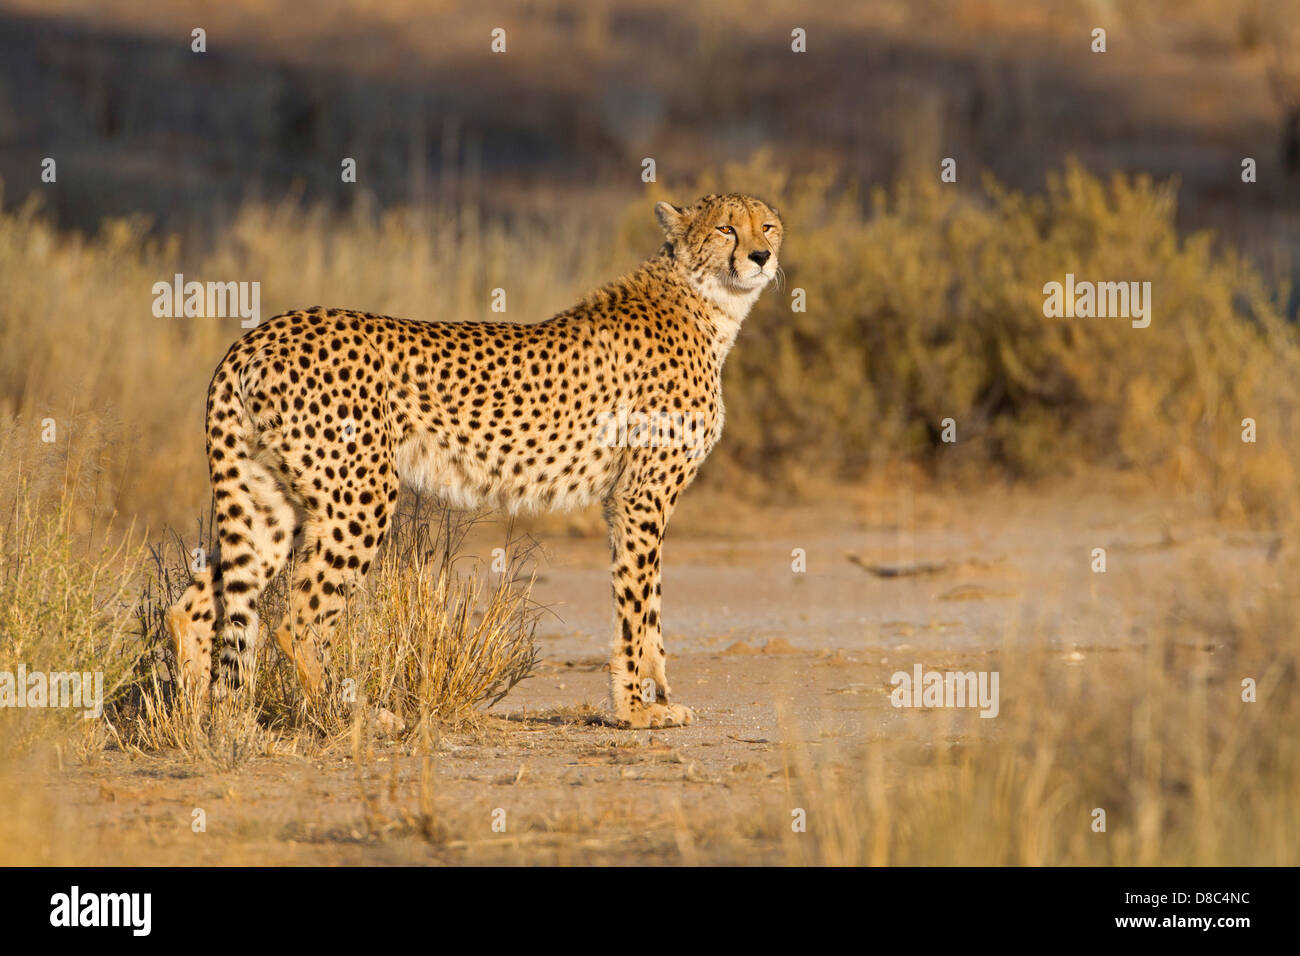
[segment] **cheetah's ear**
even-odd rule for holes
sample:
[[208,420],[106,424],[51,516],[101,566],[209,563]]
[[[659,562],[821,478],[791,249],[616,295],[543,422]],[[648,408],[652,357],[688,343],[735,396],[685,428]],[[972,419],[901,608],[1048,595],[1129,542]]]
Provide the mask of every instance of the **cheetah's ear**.
[[655,210],[657,220],[667,235],[671,236],[679,230],[685,218],[685,209],[660,200],[656,205]]

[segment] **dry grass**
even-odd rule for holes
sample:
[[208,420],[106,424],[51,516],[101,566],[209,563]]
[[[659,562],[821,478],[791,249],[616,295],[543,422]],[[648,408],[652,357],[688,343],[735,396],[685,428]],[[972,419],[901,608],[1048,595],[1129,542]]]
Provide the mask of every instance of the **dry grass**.
[[[48,807],[21,781],[59,775],[48,762],[92,766],[113,749],[196,773],[242,773],[264,760],[352,758],[356,827],[372,842],[414,840],[453,860],[623,862],[629,853],[680,862],[1126,864],[1295,862],[1300,793],[1292,557],[1279,557],[1274,580],[1244,582],[1207,567],[1205,598],[1126,651],[1068,667],[1049,655],[999,658],[1005,697],[997,727],[980,739],[932,718],[921,730],[931,746],[878,736],[830,761],[787,732],[783,795],[764,790],[722,811],[686,795],[642,812],[614,804],[517,815],[508,836],[495,837],[437,786],[442,730],[509,688],[535,660],[524,551],[511,547],[507,574],[461,568],[460,532],[414,511],[353,603],[336,641],[334,691],[322,705],[305,709],[290,670],[264,639],[255,693],[200,713],[173,695],[157,613],[186,583],[187,546],[174,544],[137,601],[141,548],[106,516],[115,508],[157,528],[205,500],[198,427],[205,374],[235,328],[150,317],[148,287],[174,268],[170,252],[120,223],[92,241],[59,235],[31,211],[0,217],[5,399],[12,421],[1,440],[5,518],[0,534],[0,668],[104,669],[109,719],[85,722],[63,710],[3,713],[12,805],[24,807],[6,862],[118,858],[127,851],[105,834],[94,851],[51,836],[37,847],[22,835],[67,825],[69,811]],[[980,203],[909,183],[876,198],[868,215],[852,195],[816,179],[787,179],[760,160],[722,177],[780,197],[791,230],[786,289],[762,301],[728,369],[729,430],[713,478],[748,494],[799,482],[811,460],[851,478],[878,459],[904,457],[943,474],[955,461],[1020,476],[1101,463],[1144,473],[1147,486],[1194,494],[1209,508],[1285,529],[1295,480],[1295,333],[1279,320],[1273,292],[1248,268],[1204,239],[1176,235],[1171,191],[1139,181],[1102,182],[1070,168],[1042,200],[991,189]],[[579,237],[580,222],[508,228],[465,218],[429,231],[404,215],[350,219],[345,226],[294,206],[250,208],[194,274],[263,277],[268,308],[306,286],[323,300],[417,314],[477,315],[480,290],[510,277],[513,308],[537,318],[654,240],[640,202],[615,235]],[[1084,328],[1042,318],[1040,287],[1048,278],[1116,273],[1156,282],[1156,313],[1150,330],[1094,319]],[[419,766],[378,765],[381,707],[405,722],[400,746]],[[927,426],[951,414],[966,438],[956,449],[938,445]],[[789,287],[809,289],[810,313],[788,312]],[[1242,444],[1239,421],[1260,421],[1261,444]],[[808,810],[808,833],[789,832],[790,807]],[[1241,678],[1259,681],[1259,703],[1240,702]],[[59,423],[59,441],[39,443],[41,418]],[[1090,812],[1107,810],[1108,833],[1092,833]],[[282,593],[272,591],[263,619],[273,621]]]
[[[144,552],[114,513],[153,529],[183,523],[207,497],[199,425],[205,376],[237,329],[233,322],[153,319],[150,286],[178,269],[196,277],[261,279],[265,314],[312,299],[409,315],[480,317],[489,288],[508,283],[511,315],[539,319],[655,246],[647,200],[590,230],[579,212],[549,222],[495,222],[468,208],[334,217],[296,205],[250,206],[192,262],[176,244],[151,242],[137,223],[111,223],[94,239],[59,233],[33,209],[0,216],[0,402],[8,421],[0,437],[0,668],[104,669],[110,718],[84,722],[63,711],[7,711],[1,740],[18,833],[66,825],[68,812],[45,805],[23,781],[98,762],[115,749],[184,773],[239,773],[272,759],[352,760],[356,826],[373,841],[413,839],[460,860],[604,862],[639,853],[677,862],[1138,864],[1296,862],[1300,762],[1297,752],[1294,554],[1284,549],[1269,580],[1236,580],[1230,568],[1206,567],[1204,596],[1125,652],[1094,656],[1074,668],[1047,654],[998,657],[1005,695],[1002,715],[982,738],[928,715],[918,731],[931,745],[877,736],[829,761],[787,731],[782,795],[760,790],[737,812],[685,796],[644,811],[612,805],[522,815],[509,838],[467,837],[483,827],[437,786],[442,734],[526,675],[535,658],[525,548],[510,547],[506,574],[467,565],[458,526],[430,520],[416,502],[342,623],[335,646],[335,689],[322,705],[305,708],[290,670],[264,639],[255,693],[200,713],[173,694],[158,613],[187,584],[188,542],[174,541],[156,557],[140,597]],[[1289,530],[1297,467],[1296,338],[1276,306],[1287,295],[1208,238],[1177,233],[1172,188],[1066,169],[1044,197],[1029,198],[990,184],[979,198],[908,180],[866,199],[824,177],[788,177],[763,157],[671,192],[672,197],[734,183],[778,199],[790,227],[786,287],[763,299],[727,368],[728,434],[704,480],[744,498],[831,477],[858,479],[878,465],[917,466],[948,479],[965,468],[1023,479],[1104,466],[1228,516]],[[1044,320],[1041,285],[1066,273],[1152,280],[1157,291],[1152,328],[1134,331],[1123,320]],[[91,850],[51,837],[38,848],[19,838],[6,860],[84,860]],[[417,767],[379,766],[381,708],[405,722],[398,746]],[[957,418],[959,445],[937,442],[935,421]],[[809,810],[809,832],[789,832],[791,806]],[[104,835],[95,857],[109,863],[126,850]],[[1259,421],[1260,444],[1240,442],[1241,418]],[[1241,678],[1259,681],[1259,703],[1240,702]],[[792,288],[808,290],[809,312],[788,311]],[[1107,834],[1089,830],[1094,807],[1108,813]],[[272,589],[262,617],[272,623],[283,592]],[[42,419],[55,418],[57,441],[41,443]]]
[[[789,799],[808,809],[808,834],[784,836],[787,860],[797,864],[870,865],[1191,865],[1297,865],[1300,854],[1300,740],[1294,730],[1300,711],[1297,701],[1296,601],[1275,585],[1260,606],[1245,608],[1242,594],[1207,588],[1204,618],[1174,621],[1134,651],[1088,653],[1078,665],[1049,654],[999,655],[977,666],[1001,670],[1003,705],[990,739],[972,740],[965,728],[923,714],[932,745],[919,751],[883,737],[866,741],[866,753],[837,770],[809,766],[808,749],[796,741],[788,746]],[[1258,682],[1258,702],[1242,701],[1244,678]],[[1105,810],[1105,833],[1093,830],[1095,809]],[[1295,572],[1278,568],[1278,583]]]
[[[370,831],[375,839],[426,838],[448,859],[479,862],[624,864],[640,858],[675,864],[1130,866],[1295,865],[1300,861],[1300,699],[1297,695],[1296,600],[1283,585],[1297,570],[1291,560],[1278,563],[1260,595],[1207,569],[1205,599],[1131,649],[1090,650],[1077,662],[1043,650],[952,661],[957,668],[996,668],[1002,675],[1003,711],[985,727],[976,715],[927,710],[908,715],[911,727],[868,737],[827,754],[824,740],[801,739],[793,721],[783,723],[779,781],[775,790],[757,778],[714,779],[701,775],[662,738],[614,741],[639,768],[657,760],[644,751],[664,750],[658,761],[676,765],[676,782],[631,801],[592,799],[564,812],[535,808],[512,816],[508,834],[489,834],[481,809],[469,809],[430,788],[431,756],[417,777],[358,758]],[[1258,701],[1243,701],[1242,679],[1257,681]],[[806,814],[806,833],[791,828],[795,808]],[[1094,830],[1096,809],[1105,810],[1105,831]],[[508,786],[528,779],[522,764],[515,780],[495,781]],[[487,798],[514,806],[516,797]]]
[[[106,707],[129,683],[133,659],[132,573],[143,553],[134,535],[126,534],[116,544],[90,543],[72,534],[69,525],[75,510],[67,505],[39,514],[20,496],[0,524],[0,671],[15,680],[20,665],[30,674],[102,674],[102,702]],[[82,751],[103,745],[102,721],[83,717],[87,707],[4,708],[0,745],[0,763],[7,762],[39,742]],[[26,688],[10,686],[8,691],[23,694]],[[85,682],[83,693],[90,692],[90,681]]]
[[[798,721],[781,721],[776,763],[703,774],[668,735],[630,734],[593,727],[583,709],[536,715],[562,729],[549,746],[563,748],[568,765],[587,756],[638,771],[622,788],[539,787],[531,780],[534,742],[514,720],[464,723],[447,746],[448,725],[426,720],[399,746],[383,740],[361,712],[326,747],[304,748],[302,742],[259,725],[264,754],[309,756],[290,768],[305,781],[327,771],[334,782],[351,781],[333,815],[285,816],[282,805],[266,805],[263,822],[194,842],[139,838],[139,819],[121,831],[90,826],[56,796],[64,773],[52,755],[0,772],[0,798],[11,811],[0,817],[0,862],[168,862],[200,845],[212,862],[273,863],[287,840],[302,854],[304,840],[314,860],[617,864],[628,862],[826,865],[1296,865],[1300,860],[1300,697],[1297,692],[1295,554],[1284,550],[1258,579],[1206,564],[1203,592],[1128,647],[1085,649],[1077,661],[1045,649],[950,657],[952,667],[1000,670],[1001,715],[987,722],[968,712],[914,711],[890,731],[836,742],[801,735]],[[240,790],[252,764],[215,755],[210,766],[191,746],[132,758],[168,782],[166,798],[200,803],[194,792]],[[454,765],[468,751],[514,754],[507,770],[493,779],[465,777]],[[491,807],[510,807],[507,831],[490,831]],[[63,756],[68,768],[103,760],[88,750]],[[1243,702],[1241,681],[1249,676],[1258,684],[1258,701]],[[790,828],[794,808],[806,811],[807,833]],[[1094,809],[1106,810],[1106,832],[1092,830]],[[37,781],[54,780],[54,799]],[[240,729],[224,727],[227,747]],[[200,773],[198,791],[185,775]],[[1032,633],[1044,622],[1023,622]]]
[[165,611],[188,586],[189,546],[179,540],[153,552],[153,572],[136,609],[143,646],[136,681],[111,718],[123,747],[140,752],[169,751],[176,757],[232,769],[254,756],[279,753],[320,753],[343,746],[362,726],[410,741],[424,739],[442,724],[454,725],[498,701],[533,670],[538,654],[533,635],[540,610],[531,603],[531,547],[522,538],[508,538],[504,572],[488,572],[461,553],[461,545],[474,520],[432,509],[413,496],[405,500],[371,574],[350,598],[332,640],[332,659],[326,687],[319,699],[305,703],[292,670],[268,637],[288,607],[289,567],[266,589],[258,606],[263,628],[252,692],[197,707],[172,683],[174,656],[163,622]]
[[[727,368],[728,431],[722,454],[741,471],[779,482],[834,469],[842,479],[860,480],[875,465],[910,459],[934,471],[987,467],[1015,478],[1054,476],[1101,467],[1146,475],[1151,489],[1197,495],[1221,512],[1277,518],[1300,476],[1293,453],[1300,414],[1294,389],[1300,355],[1294,326],[1282,320],[1279,305],[1290,291],[1270,288],[1251,267],[1206,235],[1180,236],[1175,224],[1175,189],[1143,178],[1100,180],[1073,164],[1051,180],[1046,196],[1025,196],[988,180],[982,198],[968,197],[925,179],[874,191],[865,215],[860,198],[815,177],[788,179],[760,159],[699,185],[744,182],[780,198],[790,237],[784,260],[789,289],[759,301]],[[1066,276],[1151,281],[1151,327],[1135,330],[1125,318],[1045,318],[1043,285]],[[1242,419],[1267,422],[1268,444],[1243,444]],[[790,311],[793,289],[807,292],[807,312]],[[955,421],[957,443],[942,441],[942,421]]]
[[83,720],[81,707],[3,708],[0,756],[6,764],[35,749],[86,758],[107,747],[230,769],[262,754],[320,752],[341,744],[357,720],[370,721],[385,710],[405,726],[407,738],[429,733],[429,724],[460,721],[501,698],[533,669],[537,654],[533,636],[539,611],[529,600],[531,543],[519,535],[508,538],[504,572],[492,573],[461,554],[461,543],[474,520],[430,509],[415,497],[405,501],[371,575],[350,601],[334,641],[333,687],[308,709],[303,702],[296,678],[267,635],[287,607],[286,571],[268,589],[261,602],[264,626],[255,690],[208,708],[195,708],[173,684],[173,652],[162,615],[190,583],[191,548],[211,539],[211,527],[199,526],[200,540],[186,542],[179,534],[148,552],[135,533],[119,529],[83,504],[89,479],[75,457],[66,460],[62,478],[50,474],[52,461],[29,475],[52,490],[45,496],[29,491],[26,478],[11,489],[0,531],[0,673],[101,672],[104,719]]
[[[503,222],[481,222],[475,210],[441,209],[427,219],[413,211],[379,214],[363,209],[340,221],[289,202],[277,206],[249,205],[206,255],[183,254],[178,243],[149,241],[140,222],[110,221],[93,239],[59,232],[31,206],[0,217],[0,389],[0,500],[11,501],[19,467],[28,471],[25,495],[43,508],[58,500],[67,462],[84,471],[73,530],[91,531],[91,514],[126,513],[155,539],[165,527],[189,527],[196,509],[209,498],[202,448],[203,408],[210,372],[240,330],[238,319],[159,319],[153,316],[151,286],[179,272],[200,280],[223,276],[261,283],[262,318],[319,302],[425,318],[487,318],[489,290],[506,285],[511,316],[540,318],[567,305],[575,293],[612,269],[597,236],[584,234],[578,221],[507,229]],[[54,421],[53,443],[42,442],[46,420]]]
[[[1300,367],[1295,328],[1281,317],[1289,286],[1273,286],[1212,236],[1179,234],[1174,189],[1142,178],[1103,181],[1073,164],[1053,180],[1045,197],[1025,196],[990,181],[977,197],[925,180],[906,180],[866,197],[826,176],[789,176],[762,154],[696,182],[660,189],[599,225],[577,206],[545,220],[489,218],[472,206],[377,213],[363,205],[342,218],[295,204],[249,205],[203,255],[147,239],[140,223],[110,222],[93,240],[58,232],[32,208],[0,216],[0,315],[0,494],[9,501],[20,462],[28,463],[27,495],[41,508],[61,495],[58,475],[72,461],[88,473],[73,530],[89,533],[93,513],[130,514],[143,529],[183,526],[208,493],[200,442],[204,385],[221,352],[241,332],[235,319],[154,319],[151,286],[181,270],[188,278],[261,281],[263,316],[318,302],[431,319],[485,319],[492,288],[507,289],[507,318],[528,322],[548,316],[652,252],[659,240],[649,211],[653,198],[689,196],[714,188],[744,188],[778,200],[791,235],[784,256],[787,285],[761,298],[727,367],[728,431],[701,479],[750,496],[792,494],[811,477],[858,481],[883,463],[912,462],[941,475],[970,469],[1029,479],[1074,473],[1098,466],[1145,476],[1149,489],[1197,495],[1220,512],[1271,521],[1300,474],[1295,458],[1300,419],[1291,383]],[[1138,330],[1122,319],[1045,319],[1043,284],[1077,276],[1152,282],[1152,325]],[[1241,442],[1244,418],[1256,420],[1259,443]],[[791,312],[793,289],[807,293],[807,312]],[[940,440],[946,418],[956,421],[957,444]],[[51,419],[56,441],[40,441]]]

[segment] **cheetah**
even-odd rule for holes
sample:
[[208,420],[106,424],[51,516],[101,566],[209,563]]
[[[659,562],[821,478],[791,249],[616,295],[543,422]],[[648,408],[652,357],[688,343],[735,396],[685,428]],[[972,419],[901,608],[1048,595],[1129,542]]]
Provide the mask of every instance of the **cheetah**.
[[[251,678],[259,627],[255,606],[260,593],[294,553],[289,612],[273,633],[277,648],[293,663],[306,699],[320,694],[328,667],[331,632],[350,588],[369,571],[403,483],[454,508],[499,508],[511,513],[602,504],[609,534],[616,628],[609,668],[613,717],[626,728],[690,725],[695,713],[670,697],[661,618],[661,549],[665,528],[682,492],[722,433],[724,414],[721,385],[724,362],[752,305],[777,274],[784,225],[776,209],[755,197],[709,194],[685,208],[661,201],[654,210],[665,237],[660,251],[633,272],[589,294],[571,309],[537,324],[415,321],[320,306],[279,315],[247,332],[233,344],[215,371],[207,393],[206,436],[217,531],[212,561],[166,615],[183,687],[197,697],[223,697]],[[695,441],[632,441],[608,423],[627,412],[693,417]]]

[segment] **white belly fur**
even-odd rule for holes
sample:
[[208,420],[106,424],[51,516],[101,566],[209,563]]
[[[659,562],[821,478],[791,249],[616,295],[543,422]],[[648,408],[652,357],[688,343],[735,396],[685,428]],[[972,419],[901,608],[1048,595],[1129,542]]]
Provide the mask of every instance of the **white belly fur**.
[[[541,511],[567,511],[584,507],[600,498],[590,490],[582,488],[570,493],[557,494],[548,502],[541,486],[528,481],[527,473],[516,476],[504,474],[493,475],[486,465],[470,454],[459,454],[450,448],[444,448],[430,435],[420,435],[409,438],[398,446],[395,457],[396,470],[402,482],[421,494],[428,495],[449,508],[468,511],[490,508],[502,509],[512,514]],[[522,497],[517,491],[521,487],[526,490]]]

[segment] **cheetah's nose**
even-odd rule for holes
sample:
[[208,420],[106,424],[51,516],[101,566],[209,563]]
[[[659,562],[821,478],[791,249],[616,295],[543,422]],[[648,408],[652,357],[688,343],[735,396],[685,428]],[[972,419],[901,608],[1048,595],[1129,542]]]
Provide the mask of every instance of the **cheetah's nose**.
[[749,254],[748,258],[756,263],[761,267],[765,265],[772,253],[766,250],[755,250]]

